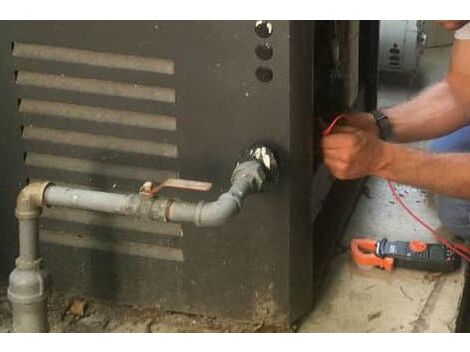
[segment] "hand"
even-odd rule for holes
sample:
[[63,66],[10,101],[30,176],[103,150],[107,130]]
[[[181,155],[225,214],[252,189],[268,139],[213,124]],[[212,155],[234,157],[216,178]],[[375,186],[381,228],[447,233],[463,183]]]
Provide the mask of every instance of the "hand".
[[380,140],[376,135],[357,128],[346,126],[340,126],[333,129],[333,133],[322,138],[322,143],[323,155],[325,164],[333,175],[342,180],[349,179],[354,179],[375,174],[382,165],[383,161],[385,143]]
[[376,123],[375,119],[371,113],[361,112],[359,113],[354,113],[344,114],[339,123],[342,126],[348,126],[363,130],[370,133],[374,134],[375,136],[379,136],[379,130]]

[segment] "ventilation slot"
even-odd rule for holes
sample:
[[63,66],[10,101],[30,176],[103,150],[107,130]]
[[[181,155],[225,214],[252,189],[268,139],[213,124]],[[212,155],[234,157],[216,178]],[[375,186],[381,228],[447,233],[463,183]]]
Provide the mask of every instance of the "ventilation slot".
[[149,72],[170,75],[174,75],[174,64],[172,60],[159,59],[130,55],[123,55],[86,50],[82,50],[46,45],[41,45],[21,43],[14,43],[12,52],[15,57],[59,62],[88,65],[102,67]]
[[183,253],[181,249],[165,247],[155,245],[125,241],[108,241],[102,240],[84,233],[78,234],[69,233],[57,231],[43,230],[40,235],[42,242],[50,243],[65,246],[69,246],[114,253],[119,254],[137,256],[172,261],[183,262]]
[[115,124],[124,126],[139,127],[148,129],[176,131],[176,119],[173,117],[159,115],[155,114],[141,113],[129,111],[122,111],[96,107],[72,104],[26,99],[21,99],[19,106],[19,111],[25,113],[59,117],[70,119],[96,122],[101,123]]
[[56,144],[72,146],[73,147],[83,147],[97,149],[103,149],[112,151],[151,155],[172,158],[177,158],[177,148],[175,145],[155,143],[147,141],[126,139],[109,136],[97,135],[63,130],[43,128],[29,126],[25,126],[23,132],[23,138],[27,140],[33,140]]
[[175,93],[173,89],[119,82],[94,79],[70,77],[59,75],[47,74],[24,71],[19,71],[16,75],[16,83],[21,86],[31,86],[56,89],[62,90],[111,96],[146,100],[170,103],[174,103],[176,98]]
[[[47,44],[15,42],[12,46],[17,92],[19,118],[23,119],[22,135],[24,148],[26,177],[32,180],[49,180],[55,183],[114,192],[137,192],[144,181],[164,182],[167,178],[179,178],[177,137],[179,121],[175,115],[176,89],[171,87],[175,73],[174,61],[167,58],[154,58],[121,53],[104,52],[94,48],[69,48]],[[183,253],[180,247],[183,230],[181,224],[158,223],[153,221],[70,209],[53,209],[45,209],[41,218],[40,238],[42,242],[64,246],[179,262],[183,261]],[[61,74],[65,69],[68,74]]]
[[396,69],[400,68],[401,64],[401,60],[400,51],[398,48],[390,48],[389,51],[390,55],[389,56],[389,64],[392,68],[396,68]]
[[90,160],[79,159],[50,155],[38,154],[33,152],[27,153],[25,163],[29,166],[40,167],[89,174],[98,174],[109,177],[118,177],[127,179],[146,180],[153,180],[158,182],[162,182],[169,178],[174,178],[178,177],[178,173],[174,171],[165,171],[138,167],[117,165]]

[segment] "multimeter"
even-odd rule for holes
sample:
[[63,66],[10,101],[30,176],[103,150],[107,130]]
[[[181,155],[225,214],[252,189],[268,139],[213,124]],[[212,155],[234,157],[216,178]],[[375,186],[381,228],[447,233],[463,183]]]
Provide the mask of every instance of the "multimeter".
[[411,269],[445,273],[454,271],[460,267],[461,261],[459,256],[441,244],[431,244],[418,241],[389,241],[386,239],[379,240],[367,239],[353,239],[351,242],[351,252],[353,260],[359,265],[368,266],[374,266],[391,271],[393,267],[398,267]]
[[390,257],[394,259],[394,266],[412,269],[436,272],[450,272],[456,270],[460,265],[460,257],[456,254],[441,244],[430,244],[419,241],[390,241],[383,239],[377,243],[376,254],[380,257]]

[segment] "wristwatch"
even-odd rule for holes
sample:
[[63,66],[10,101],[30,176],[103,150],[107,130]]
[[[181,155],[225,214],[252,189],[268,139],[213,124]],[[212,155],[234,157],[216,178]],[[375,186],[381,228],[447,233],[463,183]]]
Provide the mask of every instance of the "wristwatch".
[[379,132],[380,138],[383,140],[388,141],[392,139],[393,139],[393,133],[388,116],[383,113],[383,112],[379,110],[375,110],[371,112],[371,113],[376,121]]

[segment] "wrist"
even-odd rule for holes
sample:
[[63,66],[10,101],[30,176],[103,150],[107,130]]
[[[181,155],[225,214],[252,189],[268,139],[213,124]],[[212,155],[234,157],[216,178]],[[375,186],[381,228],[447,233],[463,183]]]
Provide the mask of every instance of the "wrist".
[[371,113],[376,125],[378,133],[378,135],[381,139],[385,141],[389,141],[393,139],[394,138],[394,134],[392,129],[388,115],[388,114],[381,110],[375,110],[371,112]]
[[377,137],[380,138],[381,136],[379,127],[373,114],[371,113],[366,113],[366,114],[368,121],[368,125],[366,129],[368,131],[372,133]]
[[359,113],[353,113],[345,115],[344,118],[345,125],[357,128],[372,134],[377,137],[380,137],[380,132],[374,117],[372,113],[364,112]]
[[396,154],[399,152],[394,144],[384,142],[380,140],[377,146],[377,151],[371,172],[369,173],[372,175],[380,178],[389,179],[391,178],[391,171],[394,164],[394,160],[396,160]]

